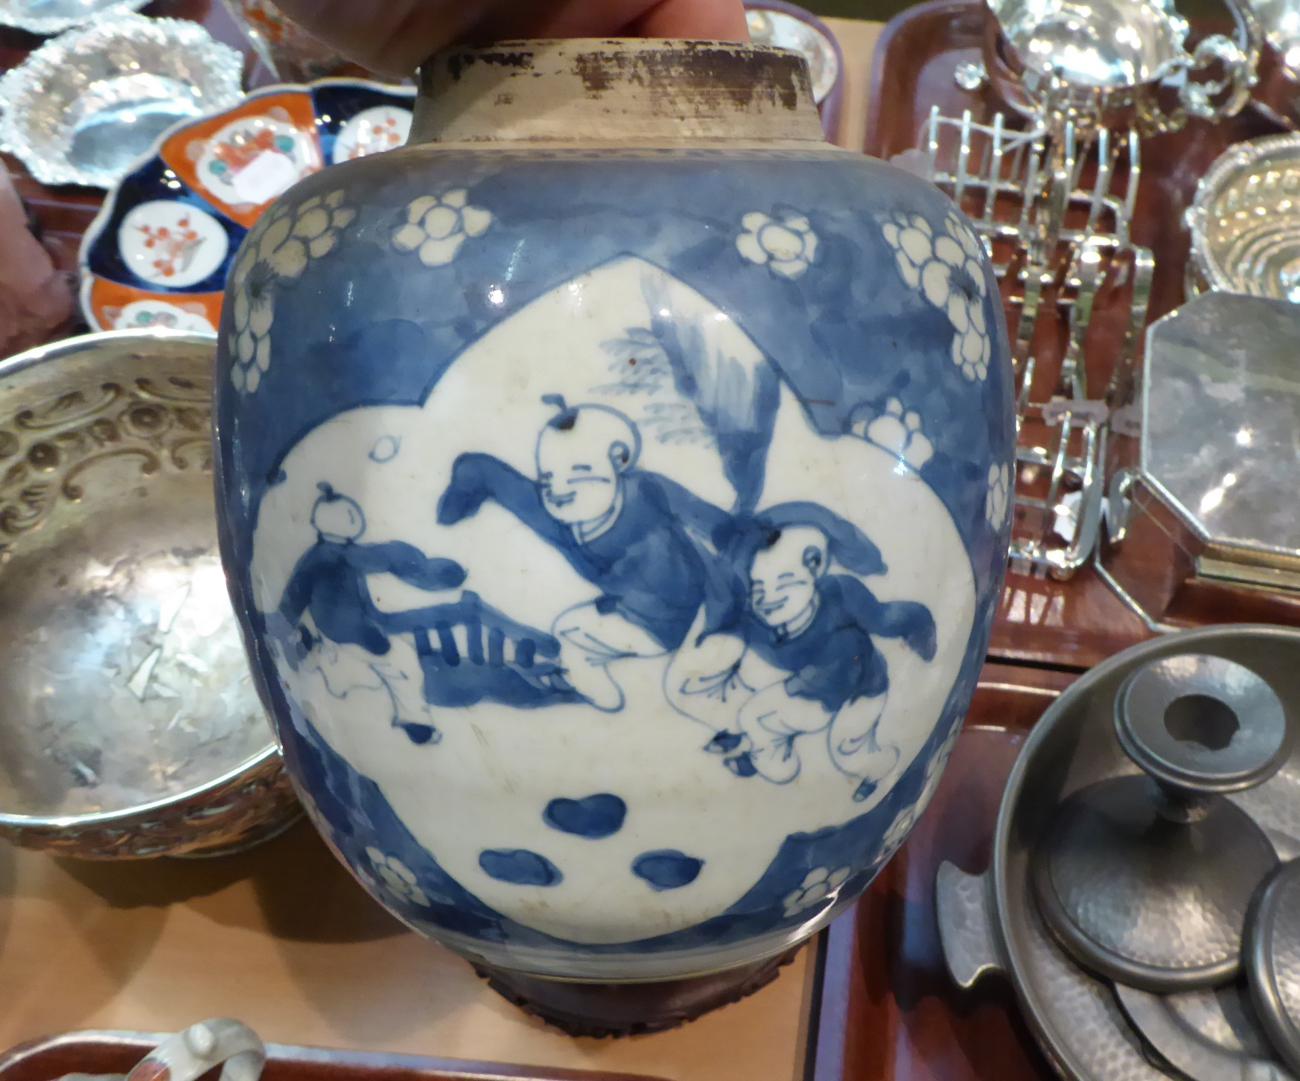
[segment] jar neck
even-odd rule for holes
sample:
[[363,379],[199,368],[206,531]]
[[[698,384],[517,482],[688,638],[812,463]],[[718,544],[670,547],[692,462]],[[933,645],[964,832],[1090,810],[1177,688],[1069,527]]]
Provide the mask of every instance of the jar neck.
[[409,145],[427,143],[608,145],[612,144],[673,145],[684,143],[823,143],[824,135],[812,95],[806,62],[797,54],[784,50],[721,42],[641,39],[574,39],[504,42],[485,48],[457,47],[438,53],[420,69],[420,87]]

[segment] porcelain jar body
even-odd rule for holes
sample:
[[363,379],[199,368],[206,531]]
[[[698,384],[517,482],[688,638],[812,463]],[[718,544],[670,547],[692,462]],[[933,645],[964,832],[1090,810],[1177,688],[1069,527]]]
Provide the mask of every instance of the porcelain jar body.
[[[327,170],[290,191],[249,236],[233,271],[221,336],[218,444],[221,533],[232,591],[291,772],[319,829],[360,880],[398,917],[478,962],[537,975],[589,980],[682,978],[772,956],[810,934],[865,888],[932,797],[982,666],[1007,548],[1013,423],[1010,372],[996,287],[979,241],[942,195],[910,175],[823,143],[801,61],[771,51],[678,44],[553,43],[444,57],[411,148]],[[556,105],[520,104],[533,86]],[[690,78],[653,81],[674,64]]]

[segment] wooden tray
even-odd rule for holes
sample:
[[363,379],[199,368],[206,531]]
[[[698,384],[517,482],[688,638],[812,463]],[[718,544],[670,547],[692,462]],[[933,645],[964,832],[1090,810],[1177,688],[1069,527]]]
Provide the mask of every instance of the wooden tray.
[[1005,783],[1028,730],[1071,679],[1067,673],[1006,668],[987,666],[964,730],[932,804],[905,845],[857,906],[830,927],[824,960],[822,1002],[815,1037],[812,1081],[1045,1081],[1055,1076],[1025,1025],[1010,984],[990,977],[969,993],[959,990],[950,980],[941,954],[935,910],[935,874],[945,859],[972,873],[987,868],[997,813]]
[[[954,118],[969,110],[976,123],[988,123],[1001,105],[990,84],[974,92],[962,91],[952,79],[958,64],[981,59],[986,20],[985,5],[967,0],[934,0],[907,10],[887,25],[877,44],[866,138],[867,152],[886,159],[914,147],[933,106]],[[1083,669],[1150,635],[1148,627],[1122,603],[1089,566],[1064,583],[1011,574],[990,647],[990,658]],[[1141,147],[1143,170],[1132,227],[1134,242],[1154,251],[1156,267],[1148,319],[1157,319],[1182,303],[1189,239],[1182,220],[1199,178],[1229,144],[1280,129],[1249,107],[1240,116],[1216,125],[1193,119],[1182,131],[1144,139]],[[1168,588],[1164,620],[1185,625],[1225,621],[1298,622],[1300,609],[1278,596],[1195,582]],[[1108,286],[1099,294],[1087,343],[1091,387],[1105,386],[1124,337],[1129,305],[1129,291]],[[1145,566],[1163,568],[1187,563],[1179,548],[1182,536],[1158,523],[1135,531],[1126,556]],[[1039,375],[1057,370],[1065,337],[1063,321],[1043,318],[1034,347]],[[1135,438],[1112,438],[1112,467],[1136,462]],[[1016,313],[1007,315],[1014,329]]]
[[[340,1051],[270,1044],[262,1081],[521,1081],[658,1081],[646,1075],[581,1071],[438,1059],[413,1056]],[[114,1075],[125,1074],[167,1036],[163,1035],[117,1032],[82,1032],[26,1043],[0,1056],[0,1081],[55,1081],[67,1074]]]

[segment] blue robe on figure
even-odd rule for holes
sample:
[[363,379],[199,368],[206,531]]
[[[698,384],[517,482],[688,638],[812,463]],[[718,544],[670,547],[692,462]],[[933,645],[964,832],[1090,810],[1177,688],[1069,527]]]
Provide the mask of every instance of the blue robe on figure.
[[708,594],[717,588],[718,574],[692,533],[706,538],[726,523],[728,515],[662,475],[634,469],[621,475],[621,506],[610,528],[587,541],[547,511],[537,483],[500,460],[484,453],[462,454],[455,462],[451,482],[439,502],[438,521],[447,526],[473,514],[490,497],[563,555],[576,572],[599,589],[598,611],[614,612],[645,630],[667,651],[677,649]]

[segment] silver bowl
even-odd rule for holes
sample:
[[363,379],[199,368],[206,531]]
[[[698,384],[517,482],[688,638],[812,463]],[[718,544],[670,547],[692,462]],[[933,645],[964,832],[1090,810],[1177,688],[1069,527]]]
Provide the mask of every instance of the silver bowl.
[[217,552],[210,451],[213,338],[166,331],[101,333],[46,346],[0,362],[0,643],[0,835],[25,846],[96,859],[215,854],[247,846],[281,831],[299,813],[249,671]]
[[0,0],[0,26],[9,26],[39,35],[52,35],[108,14],[137,10],[145,6],[148,0]]
[[1300,133],[1259,138],[1230,147],[1200,180],[1192,206],[1187,211],[1186,222],[1191,235],[1190,286],[1194,287],[1300,302]]
[[215,40],[197,23],[174,19],[153,19],[132,13],[101,17],[94,25],[67,32],[43,45],[0,79],[0,100],[5,104],[0,123],[0,147],[17,155],[37,179],[46,184],[78,184],[108,188],[173,123],[225,108],[241,98],[242,55]]

